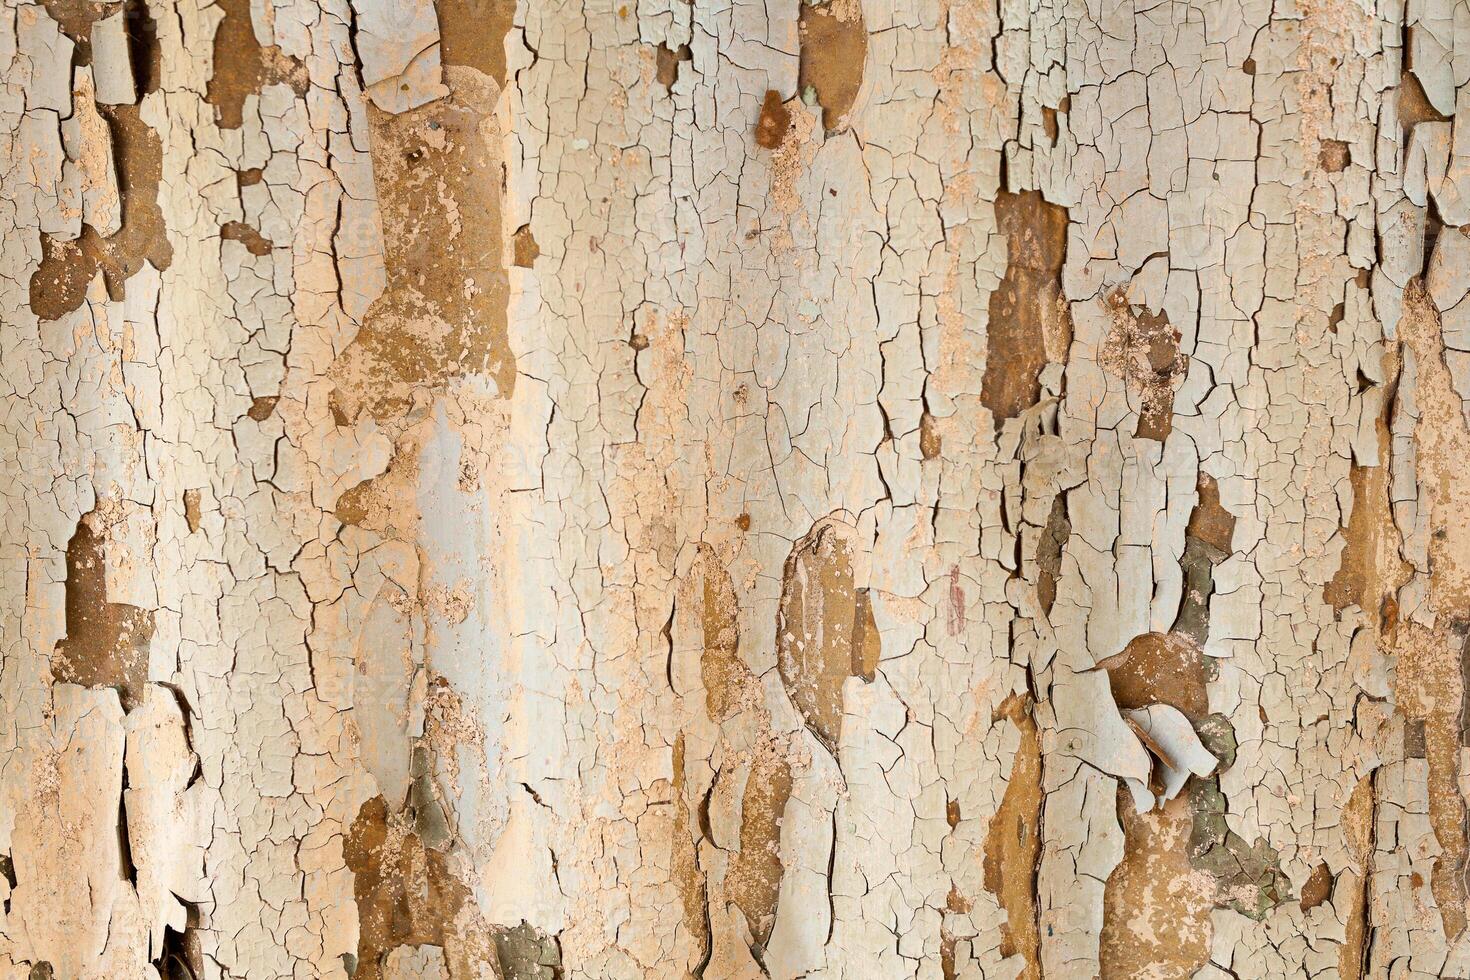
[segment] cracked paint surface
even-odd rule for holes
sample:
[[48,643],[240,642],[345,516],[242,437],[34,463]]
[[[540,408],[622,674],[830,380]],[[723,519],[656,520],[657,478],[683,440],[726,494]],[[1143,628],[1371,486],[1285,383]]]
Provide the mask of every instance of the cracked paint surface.
[[251,0],[13,0],[0,11],[0,257],[0,599],[0,977],[702,978],[1470,977],[1470,692],[1470,82],[1470,9],[1463,0],[1179,0],[1090,4],[1074,0]]

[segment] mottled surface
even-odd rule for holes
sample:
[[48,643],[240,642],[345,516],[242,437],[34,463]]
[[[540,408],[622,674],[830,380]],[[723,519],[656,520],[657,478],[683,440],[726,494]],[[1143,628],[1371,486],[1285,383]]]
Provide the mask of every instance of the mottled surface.
[[454,980],[1172,978],[1470,977],[1465,878],[1470,482],[1470,9],[1463,0],[1166,1],[708,0],[46,0],[0,11],[0,854],[0,978],[450,978]]

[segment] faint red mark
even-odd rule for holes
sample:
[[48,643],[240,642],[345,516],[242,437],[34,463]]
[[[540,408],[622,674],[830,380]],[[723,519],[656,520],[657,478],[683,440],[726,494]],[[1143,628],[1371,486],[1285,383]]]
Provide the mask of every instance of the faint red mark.
[[953,636],[958,635],[964,628],[966,623],[965,604],[965,594],[960,582],[960,574],[959,569],[957,565],[951,567],[950,576],[949,592],[950,606],[948,620],[949,634]]

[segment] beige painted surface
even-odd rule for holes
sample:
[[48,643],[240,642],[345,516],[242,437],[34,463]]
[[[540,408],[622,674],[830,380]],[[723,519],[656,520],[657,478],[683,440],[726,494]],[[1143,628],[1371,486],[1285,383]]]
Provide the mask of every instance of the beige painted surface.
[[1468,977],[1470,489],[1470,10],[1467,0],[200,0],[9,0],[0,11],[0,935],[0,978],[328,978],[1026,980]]

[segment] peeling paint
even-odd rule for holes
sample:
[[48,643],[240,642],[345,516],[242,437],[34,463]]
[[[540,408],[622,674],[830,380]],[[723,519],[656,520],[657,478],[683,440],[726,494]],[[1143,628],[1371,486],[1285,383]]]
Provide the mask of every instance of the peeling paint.
[[814,978],[1470,976],[1466,811],[1470,394],[1470,178],[1464,24],[1444,4],[1138,5],[843,0],[751,5],[355,0],[197,4],[47,0],[0,16],[4,385],[0,657],[0,975],[73,977]]

